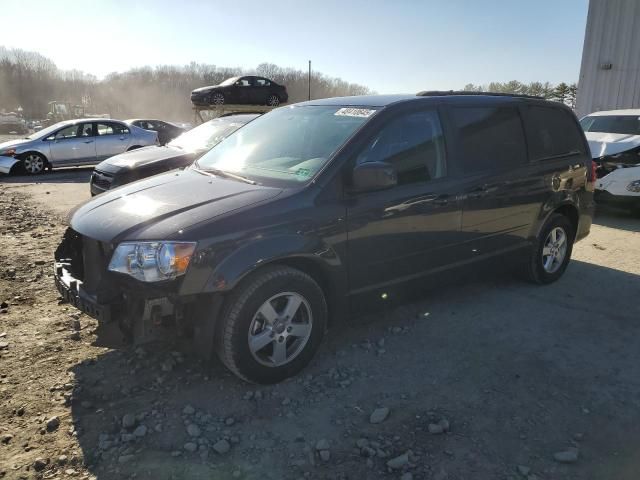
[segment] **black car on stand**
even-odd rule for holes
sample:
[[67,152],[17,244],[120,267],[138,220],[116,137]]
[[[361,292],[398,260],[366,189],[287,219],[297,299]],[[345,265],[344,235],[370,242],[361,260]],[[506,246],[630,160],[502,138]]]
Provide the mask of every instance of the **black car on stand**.
[[255,76],[244,76],[240,77],[232,77],[215,86],[209,86],[196,89],[191,92],[191,100],[194,105],[201,106],[206,106],[230,104],[260,105],[277,106],[288,101],[288,94],[285,86],[280,85],[273,81],[263,77]]

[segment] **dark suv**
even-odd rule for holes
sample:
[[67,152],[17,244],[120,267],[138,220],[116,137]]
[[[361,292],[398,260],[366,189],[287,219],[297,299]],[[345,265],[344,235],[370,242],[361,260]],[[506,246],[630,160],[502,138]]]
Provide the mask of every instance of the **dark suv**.
[[426,92],[410,96],[370,96],[317,100],[277,109],[258,118],[218,144],[187,170],[155,176],[106,193],[79,206],[70,216],[70,225],[56,253],[55,282],[62,295],[80,309],[97,318],[102,327],[115,326],[135,341],[146,341],[165,331],[191,337],[196,350],[206,355],[214,351],[233,372],[246,380],[262,383],[277,382],[300,371],[311,359],[330,323],[361,298],[390,298],[409,284],[485,263],[513,265],[538,284],[554,282],[565,272],[574,242],[588,235],[592,218],[594,177],[587,142],[573,113],[564,105],[527,97]]

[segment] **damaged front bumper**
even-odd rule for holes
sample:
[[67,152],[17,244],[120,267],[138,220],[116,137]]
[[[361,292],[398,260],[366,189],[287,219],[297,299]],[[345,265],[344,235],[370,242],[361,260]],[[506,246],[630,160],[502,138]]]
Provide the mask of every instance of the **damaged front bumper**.
[[17,158],[6,156],[0,156],[0,173],[9,174],[14,167],[21,161]]
[[221,296],[199,295],[178,295],[179,285],[175,281],[162,284],[149,285],[108,271],[107,266],[112,253],[110,245],[83,236],[69,228],[55,253],[54,274],[55,285],[62,298],[86,314],[98,320],[99,326],[115,325],[128,341],[135,343],[189,337],[193,339],[194,350],[208,358],[212,349],[215,320],[222,301]]
[[90,294],[84,290],[82,281],[72,276],[68,269],[68,263],[55,261],[54,266],[54,281],[57,289],[64,301],[68,302],[83,312],[96,319],[101,323],[108,323],[112,321],[112,306],[108,304],[99,304],[95,295]]

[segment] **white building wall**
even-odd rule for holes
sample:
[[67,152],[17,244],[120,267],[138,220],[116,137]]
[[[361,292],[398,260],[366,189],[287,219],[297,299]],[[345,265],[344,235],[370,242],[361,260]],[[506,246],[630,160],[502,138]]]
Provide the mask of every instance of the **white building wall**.
[[[576,113],[580,117],[594,111],[640,107],[640,0],[590,0],[589,5],[576,106]],[[610,70],[603,67],[607,64],[611,64]]]

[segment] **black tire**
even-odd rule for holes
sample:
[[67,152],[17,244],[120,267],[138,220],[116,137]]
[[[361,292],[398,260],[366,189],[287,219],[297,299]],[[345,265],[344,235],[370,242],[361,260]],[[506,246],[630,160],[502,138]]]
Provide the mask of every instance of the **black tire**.
[[280,102],[280,99],[278,95],[274,94],[267,95],[266,104],[269,106],[275,107],[279,106]]
[[[309,363],[321,342],[326,328],[328,312],[324,294],[319,285],[307,274],[299,270],[284,266],[266,267],[251,275],[235,288],[223,307],[216,339],[216,351],[222,362],[237,376],[249,382],[263,384],[276,383],[296,374]],[[258,312],[270,299],[286,293],[301,296],[306,302],[295,311],[297,317],[304,306],[303,314],[309,309],[311,321],[307,319],[311,331],[306,340],[292,351],[296,352],[288,363],[277,366],[270,366],[260,362],[251,351],[249,344],[250,329],[260,317]],[[271,338],[277,336],[260,351],[272,351],[272,356],[275,356],[276,341],[283,343],[279,333],[274,333],[275,326],[264,327],[263,334],[269,328]],[[298,337],[292,334],[284,342],[286,353],[290,339],[294,347]],[[283,317],[278,317],[277,322],[284,321]]]
[[[575,235],[575,229],[572,223],[566,216],[559,214],[553,214],[544,225],[535,241],[526,266],[525,273],[527,280],[539,284],[548,284],[556,281],[563,275],[569,263],[571,256]],[[561,262],[557,262],[556,267],[553,271],[549,271],[545,266],[545,262],[543,254],[543,250],[550,235],[555,229],[560,229],[566,234],[566,250]]]
[[225,99],[224,94],[223,94],[219,92],[215,92],[211,94],[209,102],[210,105],[222,105],[225,103]]
[[26,152],[21,156],[22,164],[21,162],[22,169],[26,174],[31,175],[38,175],[43,173],[48,166],[47,159],[41,154],[37,152]]

